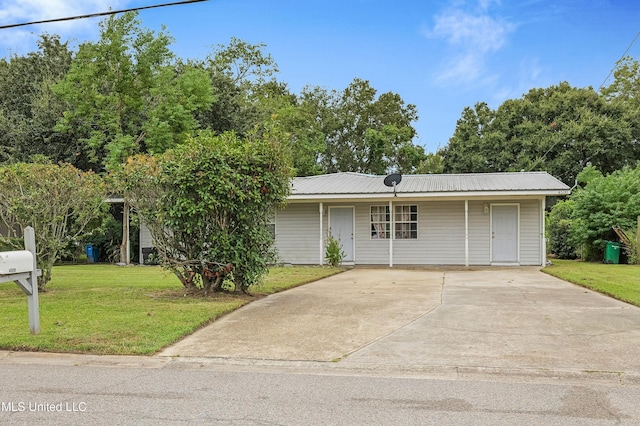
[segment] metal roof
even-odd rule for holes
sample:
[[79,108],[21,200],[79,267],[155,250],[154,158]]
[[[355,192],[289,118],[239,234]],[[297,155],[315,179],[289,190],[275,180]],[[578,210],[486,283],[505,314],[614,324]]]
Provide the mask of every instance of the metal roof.
[[[436,196],[469,195],[476,196],[500,194],[505,195],[564,195],[569,194],[570,188],[562,182],[545,172],[506,172],[500,173],[441,174],[404,175],[396,190],[398,196]],[[291,199],[324,198],[341,198],[386,197],[393,195],[394,189],[383,184],[384,176],[380,176],[349,172],[304,177],[296,177],[292,182]]]

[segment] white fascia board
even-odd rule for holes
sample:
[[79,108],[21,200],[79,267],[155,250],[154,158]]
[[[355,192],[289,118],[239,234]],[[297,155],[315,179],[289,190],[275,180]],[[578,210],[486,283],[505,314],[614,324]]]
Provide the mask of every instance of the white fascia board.
[[407,193],[402,193],[398,192],[395,197],[393,193],[385,194],[365,193],[343,194],[293,194],[288,197],[288,201],[306,201],[329,200],[352,200],[356,199],[365,200],[390,200],[407,198],[416,199],[433,199],[438,198],[447,199],[456,198],[461,199],[480,198],[485,199],[507,197],[523,197],[546,196],[561,196],[570,194],[570,190],[541,190],[539,191],[480,191],[458,192]]

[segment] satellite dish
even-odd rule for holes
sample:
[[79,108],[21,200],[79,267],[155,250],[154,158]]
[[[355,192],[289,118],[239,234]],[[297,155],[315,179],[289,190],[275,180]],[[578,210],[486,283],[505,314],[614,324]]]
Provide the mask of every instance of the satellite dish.
[[398,185],[401,181],[403,177],[399,174],[395,173],[389,175],[384,178],[384,184],[388,187],[394,187]]
[[396,188],[399,183],[401,182],[402,178],[401,174],[396,173],[388,175],[384,178],[384,182],[385,186],[389,187],[393,187],[394,191],[394,196],[397,196],[396,192]]

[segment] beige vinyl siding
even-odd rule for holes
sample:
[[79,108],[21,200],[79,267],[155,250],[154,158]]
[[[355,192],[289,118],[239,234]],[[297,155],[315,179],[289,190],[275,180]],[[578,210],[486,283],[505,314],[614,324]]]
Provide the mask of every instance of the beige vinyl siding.
[[356,239],[356,263],[360,264],[371,265],[379,264],[384,265],[389,265],[389,239],[371,239],[371,229],[370,208],[372,205],[381,206],[388,206],[388,201],[377,203],[369,203],[357,204],[355,209],[356,223],[355,229]]
[[152,249],[154,246],[152,237],[150,232],[148,228],[145,223],[141,223],[139,231],[139,260],[140,264],[144,264],[145,258],[143,250],[148,251],[145,249]]
[[[319,207],[318,203],[302,203],[298,204],[290,203],[285,209],[279,210],[276,214],[276,247],[278,251],[279,261],[286,263],[299,264],[317,264],[320,262],[319,245],[319,238],[320,234],[319,223]],[[326,234],[326,224],[324,228]]]
[[144,248],[150,248],[154,247],[152,237],[150,232],[147,226],[143,223],[140,224],[139,238],[140,240],[139,245],[141,249]]
[[[465,204],[464,200],[444,201],[414,201],[394,200],[393,205],[418,205],[418,239],[393,239],[393,265],[465,265]],[[520,265],[539,265],[541,247],[540,200],[516,200],[501,199],[497,200],[469,200],[469,265],[491,265],[490,241],[490,213],[484,213],[484,205],[495,203],[512,203],[520,205]],[[282,262],[299,264],[316,264],[320,261],[319,246],[319,203],[290,203],[285,210],[278,211],[276,218],[276,244]],[[330,207],[353,207],[355,212],[354,235],[354,251],[355,265],[389,265],[389,239],[371,239],[371,228],[370,209],[372,205],[388,206],[388,201],[374,202],[324,202],[323,239],[327,236]]]
[[[427,202],[395,201],[392,205],[417,205],[418,211],[418,239],[393,239],[393,265],[450,264],[461,265],[465,262],[464,245],[465,222],[464,209],[464,201],[443,201]],[[356,205],[356,264],[389,264],[389,239],[370,239],[370,206],[375,205],[388,205],[388,203],[369,203]]]
[[541,265],[541,225],[540,212],[541,206],[539,200],[528,200],[520,203],[520,265]]
[[434,201],[418,203],[418,240],[394,240],[394,264],[464,265],[465,259],[465,222],[464,201]]
[[484,212],[485,203],[488,207],[490,202],[484,201],[469,201],[469,265],[490,265],[490,214]]

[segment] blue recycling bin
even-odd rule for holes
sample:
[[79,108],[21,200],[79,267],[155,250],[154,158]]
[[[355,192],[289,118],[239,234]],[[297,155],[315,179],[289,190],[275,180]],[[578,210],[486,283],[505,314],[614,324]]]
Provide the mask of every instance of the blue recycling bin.
[[87,258],[88,263],[97,263],[98,261],[99,250],[97,246],[93,245],[85,245],[85,250]]

